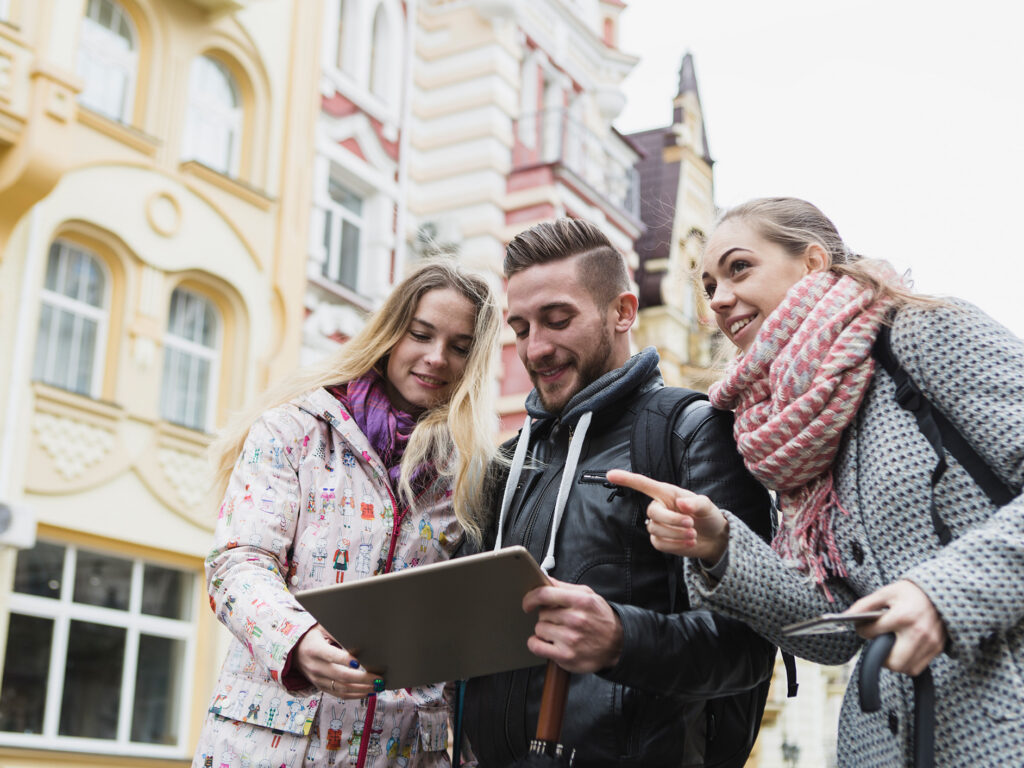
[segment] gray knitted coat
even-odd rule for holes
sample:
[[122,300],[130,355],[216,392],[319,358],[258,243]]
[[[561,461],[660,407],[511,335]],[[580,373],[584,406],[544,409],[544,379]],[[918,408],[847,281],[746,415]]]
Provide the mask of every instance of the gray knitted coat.
[[[939,544],[929,516],[930,474],[937,458],[911,415],[896,404],[892,379],[879,367],[855,420],[847,430],[833,469],[837,493],[847,515],[837,514],[833,530],[849,576],[829,584],[836,603],[829,603],[820,590],[784,562],[742,523],[730,515],[729,565],[720,583],[712,589],[694,563],[687,563],[687,582],[695,602],[743,620],[784,650],[822,664],[840,664],[855,656],[863,641],[854,634],[786,638],[778,635],[781,626],[825,612],[845,609],[852,601],[898,579],[910,579],[927,593],[945,622],[948,646],[931,664],[936,686],[936,763],[942,766],[989,766],[1024,765],[1024,495],[996,509],[954,458],[935,492],[938,509],[956,538],[944,548]],[[920,388],[958,428],[990,466],[1011,487],[1020,488],[1024,479],[1024,343],[972,305],[956,301],[939,309],[904,308],[896,318],[892,335],[893,350]],[[911,678],[883,670],[881,711],[866,716],[860,711],[855,674],[843,702],[838,738],[839,766],[866,767],[911,764],[913,696]]]

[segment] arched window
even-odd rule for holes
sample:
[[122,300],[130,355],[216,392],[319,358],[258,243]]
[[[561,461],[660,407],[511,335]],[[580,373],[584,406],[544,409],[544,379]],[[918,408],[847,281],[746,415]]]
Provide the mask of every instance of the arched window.
[[369,90],[386,104],[392,100],[391,83],[393,76],[392,68],[398,66],[401,57],[392,56],[389,23],[383,4],[379,5],[374,15],[372,30],[372,44],[370,57]]
[[238,89],[233,77],[223,64],[207,56],[200,56],[193,61],[191,69],[183,151],[183,158],[196,160],[222,173],[234,176],[238,174],[240,151],[242,115]]
[[41,307],[32,379],[78,393],[93,397],[99,388],[102,363],[100,352],[106,335],[107,313],[107,278],[99,261],[92,253],[70,243],[58,240],[51,244],[44,285],[41,296]]
[[138,60],[136,29],[128,14],[114,0],[89,0],[85,17],[82,22],[78,56],[78,73],[84,81],[84,87],[78,98],[83,105],[116,121],[130,123]]
[[346,11],[346,5],[345,0],[338,0],[337,4],[338,14],[338,19],[336,40],[335,65],[339,70],[345,70],[345,51],[346,43],[345,39],[346,21],[345,15]]
[[165,352],[161,399],[161,416],[167,421],[190,428],[205,431],[210,423],[218,358],[219,336],[219,317],[211,301],[188,290],[177,288],[172,293],[167,330],[164,340]]

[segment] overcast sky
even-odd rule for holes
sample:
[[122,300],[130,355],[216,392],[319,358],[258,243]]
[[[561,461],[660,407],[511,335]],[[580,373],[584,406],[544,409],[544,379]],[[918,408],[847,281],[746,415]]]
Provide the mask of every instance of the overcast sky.
[[682,54],[692,51],[715,171],[717,205],[727,207],[756,196],[793,195],[812,201],[831,217],[850,246],[859,253],[888,259],[900,272],[910,267],[918,290],[967,298],[1024,337],[1024,19],[1017,0],[638,0],[629,0],[621,17],[620,48],[643,58],[623,86],[629,102],[615,124],[623,133],[669,125]]

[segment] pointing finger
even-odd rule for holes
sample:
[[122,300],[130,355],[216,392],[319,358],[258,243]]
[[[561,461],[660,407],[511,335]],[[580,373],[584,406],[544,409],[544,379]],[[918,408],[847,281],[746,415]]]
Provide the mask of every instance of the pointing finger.
[[611,483],[637,491],[653,499],[669,504],[673,503],[678,496],[687,494],[688,492],[674,485],[654,480],[644,475],[620,469],[615,469],[607,471],[607,480]]

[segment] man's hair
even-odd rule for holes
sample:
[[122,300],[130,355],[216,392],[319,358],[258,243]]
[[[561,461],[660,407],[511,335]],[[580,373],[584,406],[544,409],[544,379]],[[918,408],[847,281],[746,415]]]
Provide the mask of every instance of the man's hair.
[[630,290],[629,278],[624,259],[598,227],[585,220],[565,217],[535,225],[516,235],[506,248],[504,271],[506,278],[531,267],[578,256],[577,277],[600,309],[606,307],[620,294]]

